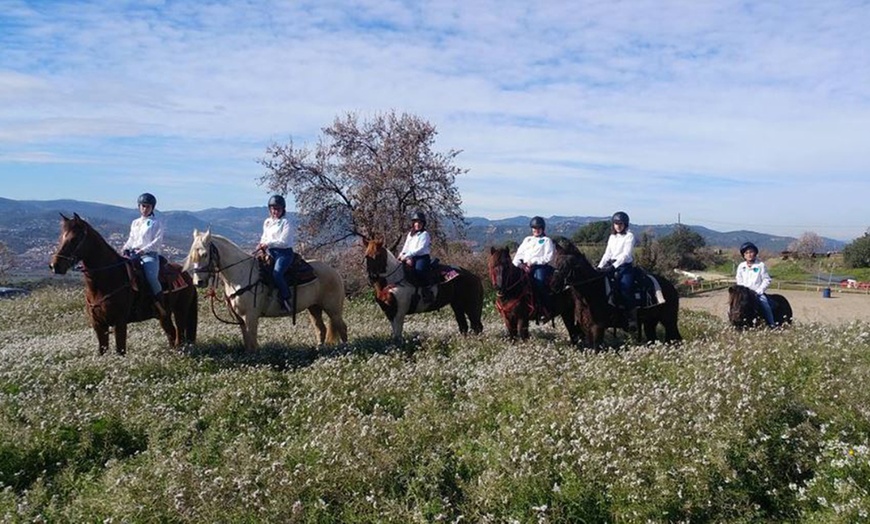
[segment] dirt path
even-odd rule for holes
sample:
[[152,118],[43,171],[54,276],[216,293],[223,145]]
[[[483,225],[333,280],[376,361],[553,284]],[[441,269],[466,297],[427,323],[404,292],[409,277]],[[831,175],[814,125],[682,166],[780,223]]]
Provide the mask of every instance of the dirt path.
[[[824,298],[821,292],[809,291],[773,290],[773,293],[780,294],[786,297],[793,309],[795,323],[815,323],[836,324],[847,323],[855,320],[870,321],[870,294],[857,294],[841,293],[834,289],[830,298]],[[727,289],[702,293],[689,297],[681,297],[680,302],[681,308],[708,312],[724,320],[727,319]]]

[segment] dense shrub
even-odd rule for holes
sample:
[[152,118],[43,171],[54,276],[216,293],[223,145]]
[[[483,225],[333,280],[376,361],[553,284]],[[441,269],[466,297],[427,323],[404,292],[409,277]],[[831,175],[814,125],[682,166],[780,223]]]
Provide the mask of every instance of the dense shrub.
[[843,252],[844,263],[851,268],[865,268],[870,267],[870,234],[866,234],[861,237],[853,241],[844,247]]

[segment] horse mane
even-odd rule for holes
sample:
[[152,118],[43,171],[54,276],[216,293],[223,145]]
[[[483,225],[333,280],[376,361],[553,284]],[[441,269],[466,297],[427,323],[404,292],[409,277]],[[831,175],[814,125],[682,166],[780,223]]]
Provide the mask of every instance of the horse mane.
[[564,237],[559,237],[554,240],[555,252],[552,263],[553,266],[558,269],[578,269],[582,274],[589,275],[595,273],[596,269],[581,250],[571,241]]
[[76,224],[80,224],[84,229],[86,235],[93,235],[97,240],[101,247],[119,258],[121,256],[115,248],[111,246],[108,242],[92,225],[82,218],[76,213],[74,213],[73,218],[69,219],[62,215],[65,220],[62,220],[61,231],[61,237],[64,232],[70,231]]

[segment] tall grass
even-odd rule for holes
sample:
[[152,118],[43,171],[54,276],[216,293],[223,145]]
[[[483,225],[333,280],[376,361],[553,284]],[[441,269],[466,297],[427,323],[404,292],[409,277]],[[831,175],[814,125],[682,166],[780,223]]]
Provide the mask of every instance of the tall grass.
[[448,311],[410,318],[404,345],[388,343],[389,325],[370,301],[351,302],[346,313],[352,341],[345,347],[317,349],[306,318],[293,327],[288,319],[266,319],[259,335],[264,347],[256,356],[243,353],[237,328],[218,323],[202,304],[199,344],[180,351],[168,350],[155,321],[131,326],[128,356],[97,355],[95,338],[84,320],[82,291],[44,289],[24,299],[0,301],[0,520],[12,522],[767,522],[855,522],[867,519],[870,508],[870,325],[861,322],[842,326],[800,325],[786,331],[733,332],[718,318],[682,311],[681,330],[687,339],[680,347],[631,345],[596,355],[570,347],[561,328],[537,327],[529,343],[511,344],[503,339],[499,317],[487,307],[484,336],[461,338]]

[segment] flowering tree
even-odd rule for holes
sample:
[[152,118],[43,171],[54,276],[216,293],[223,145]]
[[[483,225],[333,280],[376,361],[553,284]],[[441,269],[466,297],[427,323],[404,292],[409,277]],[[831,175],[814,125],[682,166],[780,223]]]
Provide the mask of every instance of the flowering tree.
[[814,232],[804,232],[798,239],[789,244],[788,250],[797,254],[802,257],[809,257],[823,249],[825,243],[823,238]]
[[393,111],[362,122],[352,113],[337,118],[330,127],[322,129],[323,134],[314,148],[275,144],[269,147],[260,163],[266,170],[260,181],[274,192],[293,195],[300,218],[301,239],[315,249],[355,238],[383,238],[394,251],[410,226],[410,215],[421,210],[427,217],[427,228],[435,238],[444,241],[446,225],[451,225],[460,233],[465,227],[460,195],[455,185],[455,177],[466,172],[452,163],[459,151],[435,152],[434,147],[436,132],[434,125],[414,115],[397,114]]

